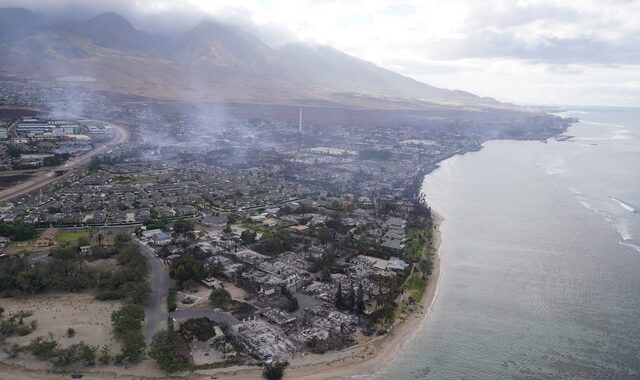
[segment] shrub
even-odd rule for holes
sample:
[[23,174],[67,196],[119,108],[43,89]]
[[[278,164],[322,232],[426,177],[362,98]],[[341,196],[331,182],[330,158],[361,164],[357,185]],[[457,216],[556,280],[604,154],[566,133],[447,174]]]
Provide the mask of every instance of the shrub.
[[176,290],[175,288],[171,288],[168,292],[167,299],[168,310],[171,311],[175,311],[177,307],[176,294]]
[[181,352],[184,352],[186,348],[186,344],[177,333],[163,330],[159,332],[155,335],[149,352],[149,356],[155,359],[158,365],[165,371],[170,373],[186,369],[189,363],[187,357]]
[[127,305],[118,310],[113,312],[111,318],[115,336],[119,339],[122,344],[122,352],[116,356],[115,361],[120,364],[125,361],[133,363],[139,362],[143,357],[145,345],[144,338],[141,330],[144,317],[144,311],[140,305]]
[[265,363],[263,372],[263,376],[268,380],[279,380],[283,378],[285,370],[289,363],[285,361],[286,362]]
[[98,361],[102,364],[104,365],[108,365],[111,361],[111,357],[109,347],[105,345],[106,346],[103,346],[98,357]]
[[181,324],[179,332],[182,337],[187,341],[192,341],[194,338],[200,341],[206,341],[215,336],[215,324],[206,317],[202,317],[200,318],[190,319]]
[[209,298],[213,307],[224,307],[228,305],[231,301],[231,296],[227,290],[223,288],[216,288],[211,291]]

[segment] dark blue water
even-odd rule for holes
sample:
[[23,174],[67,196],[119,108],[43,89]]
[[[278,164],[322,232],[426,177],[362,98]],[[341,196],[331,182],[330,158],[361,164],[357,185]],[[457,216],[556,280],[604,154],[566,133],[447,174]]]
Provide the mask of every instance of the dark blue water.
[[453,157],[425,179],[423,189],[430,203],[446,219],[442,225],[441,274],[437,295],[428,318],[422,323],[379,378],[486,379],[504,378],[527,379],[640,379],[640,214],[635,210],[640,210],[640,110],[584,109],[568,113],[584,120],[570,128],[568,134],[576,136],[568,141],[531,142],[491,141],[479,152]]

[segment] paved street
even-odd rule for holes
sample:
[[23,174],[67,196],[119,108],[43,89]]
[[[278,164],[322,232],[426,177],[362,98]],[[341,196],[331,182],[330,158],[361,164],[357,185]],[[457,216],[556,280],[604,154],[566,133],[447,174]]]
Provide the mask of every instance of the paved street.
[[[56,181],[69,176],[74,169],[87,165],[95,155],[99,154],[105,151],[109,148],[114,147],[125,142],[129,139],[130,135],[128,130],[120,126],[113,124],[109,125],[113,127],[115,134],[110,142],[97,144],[93,149],[77,157],[71,159],[62,165],[54,168],[50,168],[46,171],[37,171],[35,175],[29,179],[2,190],[0,192],[0,202],[6,202],[18,196],[31,192]],[[64,174],[58,175],[58,171],[64,171]]]
[[160,258],[156,257],[154,250],[135,238],[141,250],[147,260],[151,292],[150,298],[145,308],[145,321],[146,325],[145,336],[146,345],[150,345],[155,334],[160,330],[167,327],[168,310],[167,305],[167,298],[168,290],[172,284],[168,271],[163,262]]

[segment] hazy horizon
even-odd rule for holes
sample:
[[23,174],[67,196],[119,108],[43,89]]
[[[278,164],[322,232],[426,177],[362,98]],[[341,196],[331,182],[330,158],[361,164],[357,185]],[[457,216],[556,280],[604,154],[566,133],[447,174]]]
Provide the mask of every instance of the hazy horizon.
[[297,2],[293,4],[277,1],[224,1],[213,3],[195,0],[175,4],[168,1],[100,1],[88,3],[74,0],[56,1],[7,1],[0,1],[1,7],[21,7],[60,18],[88,18],[107,11],[118,12],[140,29],[151,31],[184,31],[205,19],[212,18],[235,25],[259,37],[272,46],[298,41],[328,45],[346,53],[431,85],[448,89],[458,89],[508,102],[530,105],[548,104],[594,106],[638,106],[640,102],[640,83],[637,78],[640,66],[640,2],[636,1],[520,1],[516,2],[500,1],[480,4],[467,0],[457,0],[441,4],[437,2],[401,1]]

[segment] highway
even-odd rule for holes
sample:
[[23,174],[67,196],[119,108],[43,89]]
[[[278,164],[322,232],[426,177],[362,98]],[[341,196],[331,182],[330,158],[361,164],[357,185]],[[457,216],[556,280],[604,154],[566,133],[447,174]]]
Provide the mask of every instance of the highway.
[[[114,129],[115,132],[113,137],[109,142],[99,144],[89,151],[68,161],[60,166],[44,171],[40,171],[31,178],[25,181],[0,191],[0,202],[6,202],[18,196],[31,192],[68,176],[69,176],[72,170],[83,166],[90,162],[91,158],[105,151],[109,148],[114,147],[125,142],[129,139],[130,135],[128,130],[118,125],[110,124]],[[66,171],[61,175],[56,174],[56,171]]]

